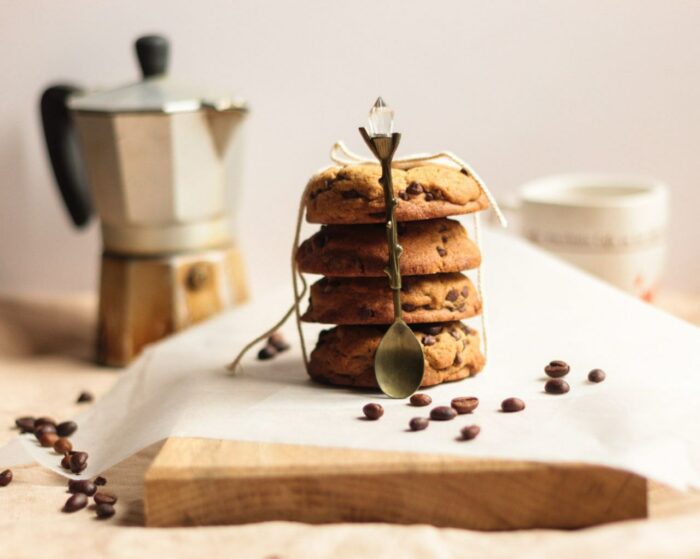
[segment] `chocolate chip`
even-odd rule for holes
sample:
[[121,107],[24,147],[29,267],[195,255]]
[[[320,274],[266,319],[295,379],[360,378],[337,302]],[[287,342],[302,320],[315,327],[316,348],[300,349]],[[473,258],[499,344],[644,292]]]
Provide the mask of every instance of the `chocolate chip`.
[[588,381],[595,383],[603,382],[606,378],[606,374],[603,370],[599,369],[592,369],[588,374]]
[[409,197],[406,191],[404,190],[400,190],[398,193],[399,198],[405,201],[409,200]]
[[421,407],[429,405],[432,403],[432,398],[428,394],[422,393],[414,393],[410,398],[410,403],[412,406]]
[[56,429],[56,433],[61,437],[69,437],[75,433],[78,427],[77,423],[73,421],[66,421],[57,425]]
[[268,344],[258,351],[257,358],[260,360],[268,360],[273,358],[278,352],[272,345]]
[[423,337],[422,342],[424,346],[429,346],[434,345],[437,341],[436,337],[429,335],[427,335]]
[[427,325],[423,327],[421,327],[421,330],[427,334],[435,336],[440,334],[444,328],[440,325]]
[[415,311],[417,307],[415,305],[408,303],[403,303],[401,307],[403,311],[407,312],[411,312]]
[[58,440],[59,439],[58,435],[54,432],[43,432],[38,439],[39,442],[42,447],[53,447]]
[[328,239],[327,234],[325,231],[322,230],[313,236],[313,244],[318,248],[323,248],[326,244]]
[[418,431],[423,430],[427,428],[429,424],[429,419],[422,417],[415,417],[410,420],[409,425],[410,430],[414,431]]
[[102,519],[106,519],[111,517],[115,514],[115,510],[112,504],[103,503],[103,504],[96,505],[95,512],[98,518]]
[[446,244],[449,240],[449,237],[446,235],[442,235],[441,238],[442,242]]
[[424,198],[427,201],[431,201],[435,199],[435,198],[434,194],[430,192],[426,192]]
[[277,331],[272,334],[268,339],[268,345],[274,347],[278,352],[282,352],[287,350],[291,347],[286,341],[281,333]]
[[86,495],[81,493],[77,493],[68,498],[63,508],[63,512],[70,513],[75,512],[84,508],[87,506],[88,502]]
[[457,353],[453,361],[453,365],[457,365],[457,366],[462,364],[462,358],[460,354],[458,353]]
[[10,469],[6,469],[0,473],[0,487],[4,487],[9,485],[12,482],[13,478],[13,473]]
[[437,406],[431,410],[430,415],[431,420],[443,421],[452,420],[457,416],[457,412],[453,408],[449,406]]
[[368,214],[369,217],[375,219],[379,219],[385,217],[385,212],[372,212]]
[[54,442],[53,447],[54,451],[60,454],[64,455],[68,453],[72,450],[72,445],[69,439],[64,437],[60,437]]
[[457,300],[459,296],[459,292],[455,289],[451,289],[447,294],[446,296],[446,300],[453,302]]
[[478,398],[474,397],[457,397],[451,400],[451,406],[456,410],[458,414],[465,414],[473,412],[477,408],[479,404]]
[[449,332],[452,337],[457,340],[459,340],[461,337],[460,331],[457,329],[454,328],[449,331]]
[[569,365],[563,361],[559,360],[554,360],[547,365],[544,370],[547,375],[553,378],[559,378],[564,376],[569,373],[570,369]]
[[424,192],[424,188],[421,184],[416,182],[413,182],[407,187],[406,192],[411,195],[416,195]]
[[94,480],[94,484],[97,486],[103,486],[107,484],[107,480],[105,477],[101,476],[97,476]]
[[374,316],[374,312],[370,309],[365,307],[361,307],[358,312],[359,318],[362,320],[366,320],[371,318]]
[[344,199],[353,199],[360,198],[361,194],[356,190],[352,189],[352,190],[341,191],[341,197]]
[[85,391],[84,391],[79,394],[78,400],[77,398],[77,403],[88,403],[93,401],[94,397],[91,392]]
[[76,451],[69,454],[69,462],[70,468],[72,472],[77,474],[81,472],[86,468],[87,464],[88,455],[86,452]]
[[438,253],[441,257],[444,257],[447,253],[446,249],[445,249],[442,247],[436,247],[436,249]]
[[461,291],[461,295],[466,298],[469,294],[469,290],[467,286],[464,286]]
[[96,504],[108,504],[113,505],[117,502],[118,498],[114,495],[110,493],[106,492],[97,492],[94,496],[94,500]]
[[368,403],[363,408],[363,412],[366,417],[371,420],[376,420],[380,418],[384,413],[383,407],[381,405],[374,403]]
[[460,432],[463,440],[473,440],[479,435],[480,431],[480,427],[476,425],[470,425],[462,428]]
[[519,412],[525,409],[525,405],[524,401],[518,398],[514,397],[510,397],[502,401],[501,406],[502,411],[508,413]]
[[24,417],[20,417],[15,420],[15,424],[18,429],[23,433],[33,433],[35,426],[35,417],[26,416]]
[[71,493],[81,493],[87,496],[93,496],[97,492],[97,488],[94,482],[87,480],[70,480],[68,483],[68,491]]
[[564,380],[560,378],[555,378],[547,381],[545,385],[545,391],[549,394],[564,394],[569,392],[570,388],[568,383]]

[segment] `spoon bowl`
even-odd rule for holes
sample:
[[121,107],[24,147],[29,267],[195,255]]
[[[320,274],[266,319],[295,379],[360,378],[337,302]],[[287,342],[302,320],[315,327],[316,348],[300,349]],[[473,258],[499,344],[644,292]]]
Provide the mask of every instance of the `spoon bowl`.
[[375,376],[381,390],[388,396],[394,398],[406,398],[413,394],[421,385],[424,373],[424,358],[422,346],[413,332],[402,319],[396,319],[382,339],[376,351],[374,360]]

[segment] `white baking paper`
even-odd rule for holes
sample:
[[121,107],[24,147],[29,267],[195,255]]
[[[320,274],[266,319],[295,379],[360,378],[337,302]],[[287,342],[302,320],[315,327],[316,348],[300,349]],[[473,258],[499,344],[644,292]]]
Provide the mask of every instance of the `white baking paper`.
[[[448,422],[432,422],[426,431],[407,432],[410,418],[427,414],[430,408],[418,408],[374,394],[316,385],[306,378],[292,324],[285,331],[294,348],[271,361],[257,362],[254,351],[243,361],[243,370],[233,377],[224,367],[248,340],[274,323],[291,301],[291,288],[285,286],[277,292],[150,347],[119,379],[111,391],[77,419],[80,427],[73,439],[75,447],[89,452],[90,460],[84,478],[99,473],[150,444],[172,435],[369,449],[440,453],[464,456],[560,462],[585,462],[625,469],[677,487],[700,486],[700,330],[576,270],[518,239],[500,233],[486,232],[484,246],[491,358],[484,372],[472,379],[429,389],[435,405],[448,404],[455,395],[475,395],[481,400],[477,411]],[[543,366],[554,358],[571,363],[570,393],[558,396],[544,394]],[[65,476],[54,454],[37,446],[30,436],[24,436],[23,446],[39,462]],[[498,411],[501,400],[514,395],[524,399],[528,408],[523,413],[508,414]],[[360,419],[362,406],[372,400],[384,405],[385,416],[374,422]],[[478,423],[482,434],[470,442],[457,441],[461,426]],[[603,368],[608,380],[595,386],[585,379],[591,368]],[[318,328],[310,325],[308,338],[312,347]]]

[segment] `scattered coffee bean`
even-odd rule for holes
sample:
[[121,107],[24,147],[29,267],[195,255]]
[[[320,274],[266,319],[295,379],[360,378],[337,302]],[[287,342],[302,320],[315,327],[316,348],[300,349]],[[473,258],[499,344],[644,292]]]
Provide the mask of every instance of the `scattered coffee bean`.
[[429,419],[422,417],[415,417],[410,420],[409,424],[409,428],[413,431],[418,431],[423,430],[427,428],[429,424]]
[[278,352],[272,345],[268,344],[259,351],[257,356],[259,360],[268,360],[273,358]]
[[443,421],[452,420],[457,416],[457,412],[452,407],[448,406],[437,406],[431,410],[430,415],[431,420]]
[[479,435],[480,431],[480,427],[476,425],[470,425],[462,428],[460,432],[464,440],[471,440],[475,438]]
[[94,481],[94,484],[97,486],[103,486],[107,484],[107,479],[102,476],[97,476]]
[[115,514],[115,510],[112,504],[103,503],[103,504],[96,505],[95,512],[98,518],[102,519],[106,519],[111,517]]
[[555,378],[547,381],[545,385],[545,391],[549,394],[555,394],[559,395],[569,392],[570,388],[569,384],[564,380],[560,378]]
[[456,410],[458,414],[465,414],[473,412],[477,408],[479,404],[478,398],[474,397],[456,397],[451,402],[451,406]]
[[378,404],[374,403],[368,403],[363,408],[363,412],[366,417],[371,420],[376,420],[383,416],[384,411],[382,406]]
[[97,491],[97,488],[93,481],[87,480],[70,480],[68,483],[68,491],[71,493],[81,493],[86,495],[89,497],[95,495]]
[[96,504],[107,504],[114,505],[118,500],[116,496],[110,493],[106,492],[97,492],[94,496],[94,500]]
[[53,447],[58,440],[59,439],[58,435],[54,432],[46,432],[42,433],[38,440],[42,447]]
[[563,361],[559,360],[554,360],[547,365],[544,370],[547,375],[553,378],[559,378],[564,376],[568,374],[570,370],[569,365]]
[[429,405],[432,403],[432,398],[428,394],[422,393],[414,393],[410,398],[410,404],[417,407],[421,407]]
[[13,478],[13,473],[10,469],[6,469],[0,473],[0,487],[4,487],[9,485],[12,482]]
[[87,391],[82,391],[79,395],[77,399],[77,403],[87,403],[91,402],[95,399],[94,398],[93,394]]
[[35,426],[35,417],[26,416],[24,417],[20,417],[15,420],[15,424],[18,429],[23,433],[33,433]]
[[64,455],[61,461],[61,467],[67,470],[70,470],[70,454],[65,454],[67,455]]
[[282,352],[287,350],[291,347],[286,341],[280,332],[274,332],[268,339],[268,344],[275,348],[278,352]]
[[40,417],[36,419],[34,423],[35,429],[43,425],[50,425],[54,427],[55,430],[56,426],[56,423],[52,418],[48,417]]
[[54,425],[48,424],[42,424],[36,426],[33,432],[37,440],[41,439],[42,435],[49,433],[56,434],[56,429]]
[[86,507],[88,503],[87,495],[81,493],[77,493],[69,497],[65,504],[63,508],[63,512],[70,513],[75,512],[82,509]]
[[77,474],[83,471],[87,466],[88,453],[82,452],[75,452],[69,455],[69,462],[70,468],[72,472]]
[[424,346],[429,346],[433,345],[438,341],[435,337],[430,335],[426,335],[425,337],[424,335],[422,342]]
[[524,401],[520,399],[515,397],[511,397],[506,399],[502,401],[501,406],[502,411],[509,413],[515,412],[519,412],[525,409],[525,405]]
[[600,369],[592,369],[588,374],[588,381],[595,383],[599,383],[604,381],[606,377],[606,373]]
[[68,453],[72,450],[72,445],[69,439],[64,437],[59,437],[55,442],[53,446],[54,451],[60,454],[64,455]]
[[61,437],[69,437],[75,433],[78,427],[74,421],[66,421],[57,425],[56,430],[57,434]]

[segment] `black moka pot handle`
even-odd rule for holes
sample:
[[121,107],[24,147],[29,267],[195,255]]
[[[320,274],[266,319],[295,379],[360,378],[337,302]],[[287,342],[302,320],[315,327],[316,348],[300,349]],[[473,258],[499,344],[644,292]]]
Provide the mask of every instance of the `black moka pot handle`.
[[89,222],[93,213],[86,172],[79,146],[75,126],[68,105],[68,98],[81,92],[79,88],[68,85],[58,85],[47,88],[42,95],[40,105],[41,115],[46,146],[57,184],[68,211],[75,225],[81,227]]
[[144,78],[160,76],[166,74],[169,58],[169,52],[170,48],[168,39],[160,35],[147,35],[139,38],[135,43],[136,52],[140,67]]

